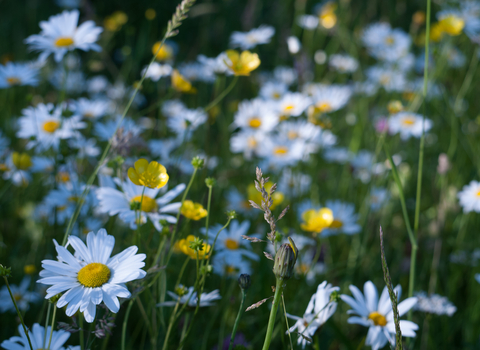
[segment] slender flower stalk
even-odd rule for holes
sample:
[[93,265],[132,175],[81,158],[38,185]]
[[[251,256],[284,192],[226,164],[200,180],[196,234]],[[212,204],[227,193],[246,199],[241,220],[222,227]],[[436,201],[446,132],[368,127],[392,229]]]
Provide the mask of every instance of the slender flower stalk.
[[276,283],[274,299],[269,318],[268,326],[267,327],[267,331],[262,350],[268,350],[270,346],[271,341],[275,322],[277,311],[279,304],[282,298],[282,294],[284,286],[283,281],[277,278]]
[[[23,318],[15,300],[8,282],[7,274],[3,274],[3,277],[10,295],[12,301],[15,307],[16,311],[21,323],[29,343],[30,350],[34,350],[30,339],[29,334],[25,325]],[[4,267],[0,265],[0,267],[3,271]],[[8,270],[10,269],[5,269]]]
[[212,108],[215,106],[225,98],[227,94],[231,91],[236,84],[238,80],[238,76],[234,76],[234,77],[226,89],[219,95],[218,95],[216,99],[209,104],[204,108],[204,111],[207,112]]
[[57,309],[56,303],[55,302],[54,308],[52,320],[51,326],[51,330],[49,340],[47,349],[50,349],[52,338],[54,328],[55,324],[56,313]]
[[232,330],[231,338],[228,350],[232,350],[233,348],[235,337],[239,323],[244,311],[244,304],[246,297],[246,291],[242,289],[241,292],[242,293],[242,297],[239,310]]

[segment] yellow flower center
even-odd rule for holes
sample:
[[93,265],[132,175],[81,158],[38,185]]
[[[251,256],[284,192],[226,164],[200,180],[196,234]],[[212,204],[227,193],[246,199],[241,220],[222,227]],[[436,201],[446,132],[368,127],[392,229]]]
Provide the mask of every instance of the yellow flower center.
[[43,129],[44,131],[49,133],[53,133],[59,128],[60,124],[58,121],[52,120],[48,120],[50,121],[46,121],[43,125]]
[[476,196],[480,197],[480,189],[476,194]]
[[390,81],[390,77],[387,75],[385,74],[381,76],[379,80],[381,84],[385,85],[389,83]]
[[153,212],[157,211],[158,206],[157,205],[156,200],[148,196],[144,195],[143,196],[143,201],[141,195],[139,195],[132,198],[131,203],[135,202],[140,203],[141,203],[141,211],[146,212]]
[[5,164],[0,164],[0,171],[8,171],[9,169],[7,165]]
[[58,181],[64,183],[70,181],[70,177],[68,172],[59,172],[57,176]]
[[375,312],[370,313],[368,317],[370,319],[373,321],[375,326],[382,326],[382,327],[386,326],[387,322],[386,317],[381,314],[375,311]]
[[225,245],[227,249],[232,250],[236,250],[238,249],[240,245],[237,241],[233,239],[227,238],[225,241]]
[[96,288],[101,286],[108,282],[109,278],[110,280],[111,273],[110,269],[105,265],[101,263],[90,263],[82,268],[78,273],[77,278],[78,280],[83,286],[91,288]]
[[385,42],[387,45],[391,45],[394,44],[394,38],[392,36],[388,36],[385,40]]
[[248,137],[247,143],[249,147],[250,148],[256,148],[258,143],[257,142],[254,137],[250,137],[249,139]]
[[326,102],[322,102],[317,104],[317,107],[320,112],[327,112],[331,111],[332,107],[330,103]]
[[293,131],[289,131],[288,134],[288,138],[291,139],[295,139],[299,136],[297,132]]
[[290,104],[288,106],[287,104],[284,108],[284,111],[287,112],[289,112],[294,109],[294,105]]
[[72,202],[76,202],[80,199],[79,198],[78,196],[69,196],[68,199],[68,201]]
[[275,148],[274,153],[276,155],[283,156],[287,154],[288,152],[288,148],[284,146],[280,146]]
[[330,228],[337,229],[341,228],[343,226],[343,222],[341,220],[335,219],[334,219],[330,226]]
[[262,123],[260,119],[255,117],[249,120],[249,126],[253,128],[258,128],[260,127]]
[[66,47],[70,46],[74,44],[74,42],[73,38],[69,37],[59,37],[55,42],[55,46],[60,47]]
[[415,118],[411,117],[406,117],[402,120],[402,124],[404,124],[406,126],[411,126],[415,124]]
[[22,295],[18,293],[15,293],[14,296],[15,301],[20,301],[22,299]]
[[280,93],[276,92],[274,94],[273,92],[272,98],[275,99],[279,99],[281,97]]
[[306,274],[307,270],[308,272],[309,266],[309,265],[304,263],[298,266],[298,269],[302,274]]
[[6,80],[9,85],[11,86],[15,85],[19,85],[21,84],[21,80],[19,78],[15,77],[8,77]]

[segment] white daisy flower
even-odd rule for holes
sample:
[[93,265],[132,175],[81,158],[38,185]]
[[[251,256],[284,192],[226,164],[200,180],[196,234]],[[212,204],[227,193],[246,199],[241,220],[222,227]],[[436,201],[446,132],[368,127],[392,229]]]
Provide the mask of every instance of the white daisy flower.
[[352,159],[353,159],[354,155],[346,148],[329,148],[324,151],[324,157],[326,161],[331,163],[335,162],[337,163],[344,164]]
[[117,129],[117,125],[119,128],[119,130],[122,129],[124,134],[129,134],[133,138],[139,136],[145,128],[141,124],[137,123],[130,118],[129,117],[125,117],[120,125],[118,124],[122,116],[118,115],[112,120],[107,120],[105,123],[97,122],[94,125],[94,129],[93,134],[98,137],[102,141],[108,141],[114,134]]
[[336,54],[334,54],[329,57],[329,66],[337,71],[341,73],[351,73],[355,72],[358,68],[359,64],[357,60],[354,58],[348,55]]
[[388,129],[390,134],[395,134],[400,133],[401,140],[407,140],[412,136],[418,138],[420,138],[422,134],[422,129],[424,123],[424,128],[426,134],[432,127],[434,123],[429,119],[426,118],[423,124],[423,116],[421,115],[409,112],[400,112],[391,116],[388,121]]
[[278,124],[279,120],[278,115],[275,111],[275,106],[273,102],[267,101],[258,98],[248,101],[243,101],[238,106],[238,110],[234,116],[234,121],[232,126],[246,129],[257,130],[265,132],[269,132]]
[[247,50],[256,47],[257,45],[269,43],[271,38],[274,34],[275,30],[272,26],[262,25],[260,27],[253,29],[248,32],[239,32],[237,31],[233,32],[230,38],[230,42],[232,47],[239,47],[243,50]]
[[390,194],[388,190],[384,188],[382,188],[372,187],[370,194],[370,207],[372,211],[377,211],[381,209],[389,198]]
[[299,16],[297,20],[297,24],[302,28],[310,30],[316,29],[319,23],[319,19],[318,16],[310,15],[301,15],[303,16]]
[[360,179],[364,184],[370,181],[373,171],[373,154],[366,150],[360,150],[354,157],[351,161],[351,165],[354,169],[353,173],[354,177]]
[[337,234],[342,233],[349,235],[355,234],[360,232],[362,227],[357,223],[358,219],[358,214],[355,214],[355,206],[352,204],[343,202],[336,200],[338,201],[327,201],[325,207],[331,209],[333,213],[334,220],[328,229],[322,230],[322,236],[328,236]]
[[[33,349],[47,349],[50,342],[49,350],[65,350],[64,345],[69,338],[71,334],[65,330],[52,331],[51,326],[47,326],[47,330],[45,333],[45,328],[37,323],[32,326],[32,330],[28,330],[28,333]],[[21,335],[12,337],[8,340],[4,340],[0,345],[3,348],[7,350],[31,350],[29,342],[21,323],[18,327],[18,333]],[[66,350],[80,350],[80,346],[69,346]],[[51,344],[50,341],[50,336],[51,338]]]
[[87,92],[91,95],[96,95],[105,92],[108,88],[110,84],[108,80],[105,76],[99,75],[100,76],[95,76],[87,80]]
[[84,136],[78,136],[80,137],[73,138],[68,141],[69,146],[74,149],[78,150],[77,156],[80,160],[88,157],[97,157],[101,152],[100,148],[96,144],[96,139],[93,138],[89,139],[82,137]]
[[181,204],[181,202],[169,203],[185,189],[185,184],[180,184],[157,199],[158,194],[166,190],[166,186],[161,189],[156,188],[154,189],[145,187],[145,192],[143,186],[138,186],[134,184],[128,179],[122,183],[117,177],[113,180],[120,190],[112,187],[99,187],[96,191],[96,196],[100,202],[98,210],[102,213],[108,213],[111,217],[119,213],[119,218],[133,229],[137,228],[137,211],[133,208],[141,202],[140,217],[140,224],[146,223],[148,217],[158,231],[162,230],[161,219],[171,224],[176,224],[176,216],[169,214],[177,214]]
[[[10,284],[10,288],[19,309],[26,312],[29,308],[29,304],[40,300],[40,296],[37,292],[33,292],[29,291],[29,289],[31,278],[27,276],[21,280],[20,285]],[[0,312],[3,313],[8,311],[11,312],[16,312],[15,306],[12,301],[7,287],[4,285],[0,290]]]
[[160,78],[170,76],[173,70],[172,66],[168,64],[161,64],[157,62],[153,62],[150,66],[151,67],[146,66],[142,71],[141,74],[143,75],[147,69],[148,67],[148,71],[146,73],[145,78],[150,78],[151,80],[156,82],[160,80]]
[[312,183],[312,179],[309,175],[301,173],[302,172],[292,170],[291,168],[286,168],[282,170],[281,177],[278,183],[278,188],[280,192],[287,193],[291,197],[299,197],[308,192]]
[[59,91],[65,90],[69,95],[76,95],[80,94],[85,91],[86,85],[86,81],[85,76],[83,72],[79,70],[71,70],[67,72],[62,66],[54,71],[51,75],[49,79],[50,83]]
[[18,63],[8,62],[4,65],[0,65],[0,88],[8,88],[13,86],[28,85],[33,86],[37,86],[39,81],[38,78],[39,70],[32,65],[27,63]]
[[79,13],[78,9],[73,11],[64,11],[63,13],[50,17],[48,21],[41,21],[40,26],[42,30],[39,35],[32,35],[24,41],[29,45],[31,50],[42,52],[39,57],[41,61],[45,60],[53,52],[55,61],[59,62],[67,52],[76,49],[87,51],[91,50],[96,51],[101,51],[101,47],[95,43],[98,39],[99,34],[104,30],[100,27],[96,27],[94,21],[87,21],[78,26]]
[[177,134],[177,137],[183,141],[183,139],[188,140],[191,136],[194,130],[207,121],[207,114],[200,108],[196,109],[185,109],[177,115],[173,116],[167,120],[167,124],[168,128]]
[[418,300],[417,305],[416,303],[413,310],[418,310],[427,313],[439,315],[447,315],[450,317],[455,313],[457,309],[446,297],[435,294],[427,295],[427,293],[422,291],[415,294]]
[[279,137],[283,139],[294,140],[300,140],[305,141],[307,149],[307,153],[315,153],[319,147],[330,147],[336,143],[336,136],[332,134],[329,130],[324,130],[320,127],[303,120],[294,119],[296,120],[282,122],[277,128]]
[[269,136],[261,131],[250,130],[246,129],[248,130],[243,130],[234,134],[230,138],[230,148],[233,153],[243,153],[244,158],[250,160],[254,155],[258,155],[260,149],[263,141]]
[[308,155],[306,144],[303,140],[298,139],[292,140],[288,140],[277,138],[267,139],[263,140],[262,146],[259,150],[259,155],[265,159],[269,166],[278,169],[281,167],[294,164],[301,160]]
[[287,85],[288,86],[290,86],[296,82],[297,82],[298,76],[297,72],[294,68],[286,66],[278,66],[273,70],[274,80],[281,82]]
[[183,77],[192,82],[195,81],[200,81],[204,82],[211,83],[215,81],[215,73],[209,66],[204,64],[200,62],[192,62],[188,63],[183,63],[177,68]]
[[408,54],[411,43],[411,37],[401,29],[392,29],[388,23],[374,23],[365,29],[362,38],[365,45],[368,49],[371,55],[376,58],[385,61],[394,62],[400,58]]
[[[295,271],[297,275],[305,278],[306,282],[310,285],[316,281],[318,276],[326,273],[326,266],[324,262],[318,261],[313,261],[315,254],[315,249],[309,249],[309,250],[299,255],[297,261],[295,265]],[[312,241],[312,245],[314,245],[316,241]]]
[[[197,292],[194,292],[194,287],[189,287],[187,291],[181,285],[178,291],[182,291],[181,295],[168,291],[166,292],[176,301],[168,301],[161,303],[157,304],[157,306],[175,306],[180,296],[179,304],[184,304],[188,302],[188,306],[192,307],[196,307],[198,302]],[[208,293],[202,293],[200,297],[200,307],[214,306],[213,300],[214,301],[221,299],[218,289]]]
[[281,116],[288,117],[292,116],[297,117],[301,115],[307,108],[308,106],[312,104],[312,100],[307,96],[301,93],[297,92],[293,93],[289,92],[284,95],[279,101],[277,106],[278,112]]
[[260,89],[259,94],[263,99],[270,100],[279,100],[284,94],[288,92],[288,86],[285,84],[281,82],[275,81],[268,81],[264,83]]
[[211,58],[207,57],[204,55],[198,55],[197,60],[199,62],[209,69],[211,71],[214,73],[219,74],[225,74],[229,75],[233,74],[226,64],[225,65],[225,61],[229,59],[228,58],[225,53],[226,52],[221,52],[217,57]]
[[[385,286],[379,300],[377,289],[371,281],[367,281],[364,286],[364,294],[356,287],[352,285],[349,286],[354,298],[347,295],[340,295],[341,299],[353,308],[346,313],[356,315],[349,318],[347,323],[354,324],[358,324],[370,328],[366,337],[365,345],[371,346],[373,350],[377,350],[382,348],[389,342],[393,347],[395,344],[395,329],[392,306],[389,296],[387,287]],[[403,337],[416,337],[415,331],[418,330],[418,325],[410,321],[400,320],[400,326]],[[398,304],[398,312],[400,317],[410,310],[417,302],[417,297],[412,297],[406,299]],[[400,299],[402,290],[400,284],[394,289],[397,294],[398,301]]]
[[17,132],[17,137],[26,139],[30,139],[25,147],[28,149],[35,148],[36,153],[52,148],[57,151],[61,139],[67,139],[76,135],[78,129],[84,128],[87,125],[81,121],[81,117],[75,115],[69,118],[62,118],[62,112],[66,106],[62,104],[56,107],[52,104],[44,104],[40,103],[35,107],[29,107],[22,110],[23,116],[18,119],[19,129]]
[[[323,325],[335,312],[337,307],[337,302],[331,301],[330,297],[333,292],[336,292],[341,288],[337,287],[333,287],[325,281],[319,285],[315,294],[311,298],[303,317],[294,316],[287,313],[287,316],[292,319],[296,320],[296,322],[286,333],[295,331],[308,337],[312,338],[319,327]],[[307,340],[299,334],[297,344],[302,344],[302,348],[305,348]]]
[[352,89],[347,86],[337,85],[333,85],[315,84],[315,86],[311,88],[312,98],[314,104],[317,109],[324,113],[334,112],[344,107],[348,102],[352,94]]
[[405,76],[404,72],[399,71],[386,67],[374,66],[366,69],[365,73],[367,77],[367,82],[372,83],[376,85],[384,88],[386,92],[391,92],[395,91],[400,92],[406,88],[407,84],[407,80]]
[[68,245],[72,246],[75,251],[75,256],[70,253],[64,246],[56,245],[59,261],[49,260],[43,260],[41,266],[45,269],[40,272],[41,279],[36,282],[52,286],[47,289],[46,300],[58,294],[63,293],[57,303],[57,307],[61,308],[67,305],[66,316],[73,316],[79,308],[88,323],[93,322],[96,312],[96,306],[103,301],[109,310],[115,313],[119,312],[120,304],[118,298],[129,298],[131,295],[124,283],[144,278],[147,273],[141,269],[145,264],[146,254],[136,254],[138,248],[134,246],[129,247],[113,257],[110,256],[114,248],[115,238],[107,233],[105,229],[100,229],[97,234],[90,232],[87,237],[87,245],[76,236],[69,236]]
[[75,114],[80,116],[86,119],[96,119],[106,115],[110,112],[111,106],[109,101],[105,99],[100,99],[90,100],[85,98],[81,98],[72,102],[72,110]]
[[[217,260],[222,261],[222,264],[239,269],[241,273],[250,273],[250,268],[248,263],[245,267],[245,258],[251,259],[256,261],[259,260],[258,255],[252,252],[252,245],[248,241],[243,239],[241,235],[247,235],[250,225],[250,221],[244,221],[240,224],[237,220],[233,220],[230,224],[229,227],[221,231],[216,239],[214,261]],[[223,226],[218,224],[211,227],[209,230],[208,244],[212,245],[215,240],[216,234]],[[214,271],[222,275],[224,270]],[[206,233],[204,228],[200,230],[204,234]]]
[[187,108],[184,103],[177,99],[173,100],[168,100],[164,102],[161,109],[162,113],[165,117],[170,118],[178,115],[182,113],[183,111],[187,109]]
[[287,43],[288,51],[293,55],[297,54],[300,50],[302,47],[302,45],[299,39],[295,36],[289,36],[287,39]]
[[468,213],[473,211],[476,212],[480,212],[480,182],[473,180],[469,184],[464,186],[461,191],[457,194],[459,201],[464,213]]

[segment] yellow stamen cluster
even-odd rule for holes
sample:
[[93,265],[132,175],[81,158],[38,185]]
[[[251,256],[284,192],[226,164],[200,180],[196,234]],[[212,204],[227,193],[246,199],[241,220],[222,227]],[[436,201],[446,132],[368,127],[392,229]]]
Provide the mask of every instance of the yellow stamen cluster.
[[109,268],[105,265],[101,263],[90,263],[78,271],[77,278],[79,283],[86,287],[91,288],[96,288],[101,286],[108,282],[111,276],[111,272]]
[[375,311],[375,312],[370,313],[368,317],[370,319],[373,321],[375,326],[382,326],[382,327],[386,326],[387,322],[386,317],[381,314],[380,313]]
[[197,221],[207,216],[207,210],[203,208],[203,206],[199,203],[194,203],[193,201],[189,200],[185,200],[181,208],[181,214],[187,218]]
[[19,85],[21,84],[21,80],[19,78],[15,77],[7,77],[6,82],[7,80],[7,82],[10,86]]
[[415,124],[415,118],[413,117],[406,117],[402,119],[402,123],[403,125],[409,127],[407,126],[411,126]]
[[32,165],[31,157],[26,153],[22,153],[14,152],[13,151],[12,158],[13,163],[17,169],[22,170],[28,170]]
[[145,159],[138,159],[134,164],[134,168],[129,167],[128,172],[128,177],[135,185],[144,186],[151,188],[160,188],[166,185],[169,179],[166,169],[164,166],[155,161],[149,162]]
[[42,125],[44,131],[50,133],[54,133],[60,126],[60,122],[55,120],[49,120],[45,122],[44,121],[43,127]]
[[243,51],[241,54],[235,50],[227,50],[226,54],[229,59],[224,62],[230,70],[237,76],[249,76],[251,71],[255,70],[259,66],[261,62],[257,54],[249,51]]
[[326,101],[321,101],[316,104],[316,106],[321,113],[325,113],[331,111],[332,109],[332,107],[330,103]]
[[318,210],[312,209],[307,210],[302,214],[302,218],[304,222],[301,225],[302,230],[313,233],[314,235],[320,233],[325,229],[329,227],[333,223],[334,219],[332,210],[328,208],[322,208]]
[[190,81],[189,81],[179,73],[179,71],[175,69],[172,73],[171,78],[172,87],[177,91],[187,93],[196,93],[197,90],[192,85]]
[[156,212],[158,208],[158,206],[155,200],[149,196],[143,195],[143,200],[141,195],[137,195],[139,196],[136,196],[131,199],[131,203],[141,203],[141,207],[140,210],[144,212]]
[[55,42],[55,46],[58,47],[68,47],[74,44],[74,42],[73,38],[69,37],[59,37]]
[[198,259],[207,259],[211,251],[211,245],[204,243],[202,249],[197,251],[191,248],[190,249],[190,244],[194,241],[196,237],[192,235],[188,235],[185,239],[182,239],[175,243],[174,251],[181,252],[191,258],[196,260],[198,254]]
[[225,247],[230,250],[238,250],[240,246],[240,245],[238,241],[230,238],[226,238],[224,242],[225,243]]
[[262,123],[261,119],[260,119],[256,117],[249,119],[249,126],[253,128],[258,128],[260,127]]
[[[262,196],[260,192],[257,191],[254,184],[250,184],[247,189],[247,195],[248,199],[254,201],[256,204],[261,205],[262,200]],[[271,207],[269,208],[272,210],[283,202],[285,195],[281,192],[276,191],[272,196],[272,200],[273,202]],[[266,182],[265,187],[266,191],[269,192],[273,184],[272,182]],[[249,203],[248,206],[250,207]]]

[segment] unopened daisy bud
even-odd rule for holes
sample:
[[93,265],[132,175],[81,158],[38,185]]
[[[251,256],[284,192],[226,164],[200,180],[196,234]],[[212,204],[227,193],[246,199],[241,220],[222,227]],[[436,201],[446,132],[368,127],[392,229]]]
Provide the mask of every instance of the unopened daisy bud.
[[282,244],[278,250],[275,256],[274,266],[273,271],[277,279],[288,280],[292,276],[294,272],[294,268],[298,254],[298,250],[295,245],[294,241],[289,237],[289,243]]
[[211,177],[207,178],[206,177],[205,183],[208,188],[211,188],[215,186],[216,182],[217,181],[213,178],[209,178]]
[[246,274],[241,274],[238,279],[238,282],[241,289],[246,291],[247,290],[248,290],[251,285],[251,280],[250,275]]
[[388,103],[387,108],[389,112],[389,113],[394,114],[402,111],[403,110],[403,106],[400,100],[393,100]]
[[236,213],[235,210],[230,210],[232,211],[227,211],[226,213],[228,218],[233,219],[236,217]]
[[192,160],[191,164],[197,169],[200,169],[204,167],[204,159],[201,158],[197,156],[195,156]]
[[0,276],[3,277],[10,277],[11,273],[11,268],[4,267],[4,266],[0,264]]
[[167,172],[165,167],[159,163],[155,161],[149,162],[145,159],[140,159],[135,162],[134,168],[128,168],[128,177],[135,185],[144,186],[151,188],[160,188],[166,185],[169,179]]
[[24,273],[28,275],[31,275],[35,273],[36,272],[36,268],[35,265],[29,264],[30,265],[25,265],[24,268]]

